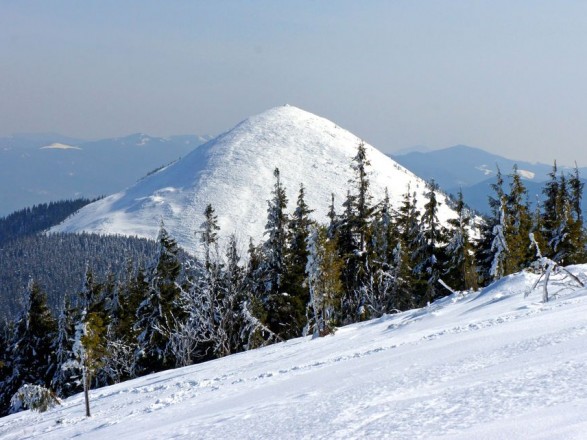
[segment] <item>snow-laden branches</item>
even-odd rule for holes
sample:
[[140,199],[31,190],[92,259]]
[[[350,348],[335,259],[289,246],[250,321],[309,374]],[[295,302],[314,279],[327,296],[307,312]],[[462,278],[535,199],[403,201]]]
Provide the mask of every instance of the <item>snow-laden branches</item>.
[[561,266],[551,259],[543,256],[533,233],[529,234],[531,243],[536,249],[537,259],[532,263],[531,268],[535,271],[540,274],[539,277],[530,289],[525,294],[526,298],[532,291],[536,290],[542,281],[543,289],[542,302],[547,303],[549,300],[549,294],[548,287],[552,275],[558,275],[557,280],[557,284],[564,286],[559,291],[564,289],[573,288],[584,287],[584,283],[579,278],[563,267]]

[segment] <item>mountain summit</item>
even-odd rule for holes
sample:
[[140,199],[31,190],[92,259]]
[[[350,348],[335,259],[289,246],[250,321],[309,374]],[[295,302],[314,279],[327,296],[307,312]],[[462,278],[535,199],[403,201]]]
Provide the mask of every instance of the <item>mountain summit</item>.
[[[314,219],[325,223],[332,193],[339,213],[354,173],[351,164],[360,141],[358,137],[328,120],[292,106],[275,107],[245,120],[232,129],[196,149],[179,161],[145,178],[123,191],[86,206],[52,231],[89,232],[130,235],[155,238],[161,221],[182,247],[191,252],[197,252],[199,244],[197,232],[203,220],[203,211],[209,202],[217,212],[222,237],[234,233],[244,245],[250,237],[257,241],[262,239],[266,221],[267,203],[274,185],[273,169],[279,168],[289,201],[288,209],[292,211],[301,183],[306,188],[306,203],[314,210]],[[393,205],[397,206],[408,187],[417,192],[422,207],[424,200],[425,182],[370,145],[365,145],[370,165],[371,192],[376,202],[383,198],[386,187]],[[438,196],[442,204],[439,214],[441,221],[452,215],[443,196]]]

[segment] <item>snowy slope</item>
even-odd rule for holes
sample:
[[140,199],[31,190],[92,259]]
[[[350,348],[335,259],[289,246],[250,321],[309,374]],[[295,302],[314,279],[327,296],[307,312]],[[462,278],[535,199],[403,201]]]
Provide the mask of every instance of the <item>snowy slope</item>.
[[[563,291],[551,303],[540,304],[541,291],[532,292],[526,299],[523,295],[537,276],[525,273],[510,276],[478,293],[448,297],[425,308],[341,328],[334,335],[314,340],[302,338],[198,365],[156,374],[91,392],[93,418],[85,419],[81,394],[65,401],[62,406],[43,414],[24,412],[0,419],[0,438],[5,440],[28,439],[226,439],[375,438],[398,439],[414,438],[467,439],[583,439],[587,428],[587,290]],[[572,268],[583,280],[587,279],[587,265]]]
[[[348,180],[353,178],[351,162],[356,153],[359,138],[328,120],[291,106],[285,106],[272,109],[243,121],[231,130],[195,150],[180,161],[140,181],[136,185],[88,206],[53,231],[76,232],[83,231],[112,234],[136,235],[155,239],[161,221],[184,248],[191,252],[197,252],[198,241],[195,234],[203,220],[203,212],[208,202],[213,205],[218,215],[222,235],[227,236],[233,232],[244,245],[251,236],[258,242],[262,238],[266,220],[267,202],[274,184],[273,170],[278,166],[289,198],[289,212],[293,211],[300,184],[304,184],[307,190],[306,202],[315,210],[314,217],[325,223],[332,192],[339,207],[346,196]],[[392,200],[399,202],[410,182],[412,190],[418,191],[420,201],[423,205],[424,182],[375,148],[367,145],[367,153],[372,165],[370,178],[375,202],[383,198],[385,186],[389,189]],[[445,219],[452,214],[444,202],[440,214],[441,219]]]

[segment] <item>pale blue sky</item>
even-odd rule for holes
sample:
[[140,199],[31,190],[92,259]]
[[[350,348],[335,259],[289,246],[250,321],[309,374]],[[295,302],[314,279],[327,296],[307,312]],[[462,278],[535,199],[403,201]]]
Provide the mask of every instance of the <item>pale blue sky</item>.
[[539,161],[587,164],[587,1],[473,1],[416,1],[278,1],[123,1],[52,1],[0,0],[0,134],[50,131],[83,138],[99,138],[141,132],[157,135],[192,133],[218,134],[250,115],[287,102],[332,120],[386,152],[415,145],[443,147],[461,143],[476,146],[510,157]]

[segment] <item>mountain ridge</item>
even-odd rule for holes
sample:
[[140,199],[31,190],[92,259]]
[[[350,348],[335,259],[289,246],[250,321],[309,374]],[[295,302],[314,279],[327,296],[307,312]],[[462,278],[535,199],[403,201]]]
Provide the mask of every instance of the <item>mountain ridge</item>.
[[[281,178],[291,206],[295,203],[300,183],[306,187],[306,202],[314,212],[314,219],[325,223],[332,192],[339,212],[345,198],[349,180],[354,179],[351,164],[361,139],[329,120],[292,106],[274,108],[246,119],[216,138],[197,148],[179,161],[147,177],[135,185],[84,208],[53,230],[64,232],[86,232],[130,234],[155,239],[162,219],[170,233],[190,252],[195,252],[198,247],[198,239],[194,236],[203,220],[203,211],[209,202],[216,210],[223,235],[235,233],[243,244],[251,237],[256,241],[262,240],[266,218],[266,201],[270,199],[274,181],[273,172],[276,167],[281,170]],[[419,204],[423,206],[425,182],[370,145],[364,144],[371,164],[370,170],[371,190],[376,201],[382,200],[386,186],[396,207],[410,185],[418,194]],[[453,214],[441,194],[440,218],[446,219]]]
[[[528,190],[528,198],[531,205],[537,200],[542,200],[542,186],[545,181],[549,180],[553,165],[514,160],[488,152],[480,148],[463,145],[457,145],[447,148],[422,152],[415,152],[391,156],[395,160],[416,174],[427,180],[434,179],[445,193],[456,195],[461,189],[465,197],[465,201],[469,206],[482,213],[489,213],[488,196],[492,195],[491,183],[494,183],[498,165],[506,183],[505,188],[509,184],[508,175],[512,173],[515,164],[518,168],[518,172]],[[569,173],[574,169],[568,166],[557,164],[559,172]],[[587,176],[587,168],[579,168],[580,176]],[[583,210],[587,213],[587,201],[583,200]]]

